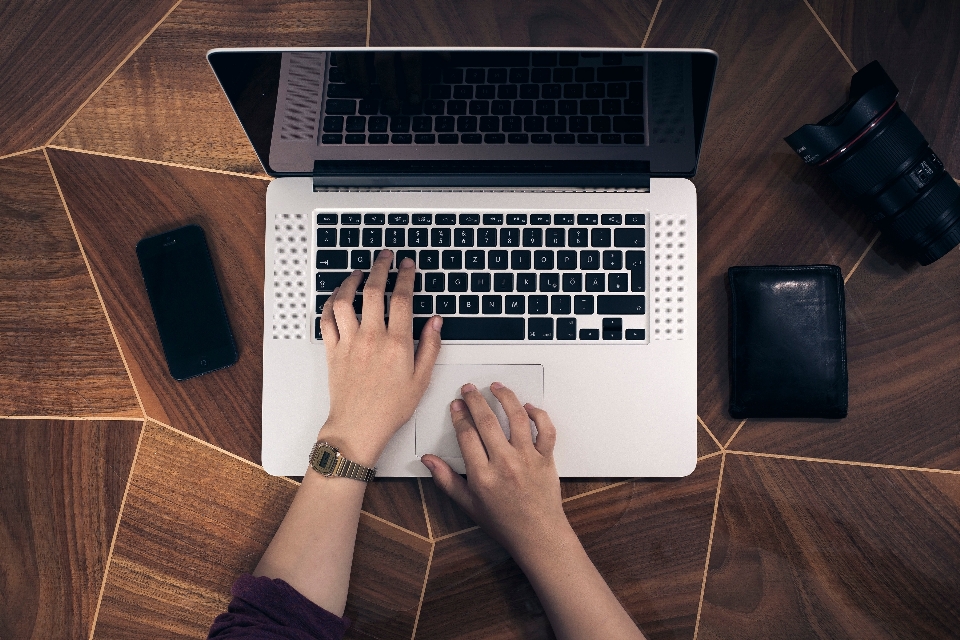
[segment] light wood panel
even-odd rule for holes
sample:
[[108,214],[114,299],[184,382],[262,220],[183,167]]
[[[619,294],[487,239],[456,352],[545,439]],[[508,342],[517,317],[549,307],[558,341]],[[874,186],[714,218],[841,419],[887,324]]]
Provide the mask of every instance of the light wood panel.
[[106,3],[86,2],[79,0],[7,0],[0,4],[0,98],[0,156],[44,145],[146,35],[174,4],[176,0],[124,0]]
[[11,640],[69,638],[86,638],[90,631],[121,503],[141,428],[141,422],[115,421],[0,420],[0,564],[3,568],[0,585],[0,637]]
[[91,281],[43,152],[36,152],[0,160],[0,355],[0,415],[126,416],[142,417],[136,398]]
[[363,0],[281,0],[247,1],[185,0],[54,141],[57,145],[259,175],[264,172],[205,58],[206,51],[215,47],[362,46],[365,40],[367,7]]
[[699,639],[749,638],[955,638],[960,632],[960,609],[956,596],[960,589],[960,579],[954,560],[960,547],[960,476],[727,455],[699,632]]

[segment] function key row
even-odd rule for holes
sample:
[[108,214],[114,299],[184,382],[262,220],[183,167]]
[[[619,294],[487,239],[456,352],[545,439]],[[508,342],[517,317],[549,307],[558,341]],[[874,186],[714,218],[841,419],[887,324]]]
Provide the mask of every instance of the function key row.
[[490,226],[499,225],[523,226],[528,224],[537,226],[564,225],[597,226],[598,224],[609,226],[625,224],[635,226],[645,224],[645,214],[599,214],[583,214],[563,213],[551,214],[454,214],[410,214],[402,213],[394,214],[372,213],[363,214],[357,213],[317,213],[317,225],[328,226],[340,224],[351,225],[382,226],[386,224],[399,226],[414,225],[448,225],[477,226],[481,224]]
[[592,227],[549,228],[529,227],[522,229],[514,227],[483,227],[476,229],[469,227],[460,227],[452,229],[448,227],[396,227],[384,229],[374,226],[361,229],[346,227],[321,227],[317,229],[317,247],[324,247],[427,247],[543,247],[594,247],[641,248],[645,246],[645,228],[615,227],[611,239],[611,229],[606,227]]

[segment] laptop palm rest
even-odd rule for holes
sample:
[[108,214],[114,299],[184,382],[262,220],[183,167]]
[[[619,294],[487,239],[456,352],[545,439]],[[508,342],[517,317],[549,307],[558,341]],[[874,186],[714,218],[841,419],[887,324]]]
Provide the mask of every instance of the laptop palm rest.
[[[494,411],[506,436],[509,437],[509,425],[502,407],[490,391],[489,386],[492,382],[500,382],[515,392],[521,404],[528,402],[540,407],[543,399],[543,365],[449,365],[436,365],[430,384],[415,413],[415,431],[416,453],[418,457],[428,453],[436,455],[449,462],[456,471],[463,473],[462,456],[451,420],[449,405],[455,399],[460,398],[460,387],[469,382],[475,384]],[[535,428],[531,422],[531,431],[535,434]]]

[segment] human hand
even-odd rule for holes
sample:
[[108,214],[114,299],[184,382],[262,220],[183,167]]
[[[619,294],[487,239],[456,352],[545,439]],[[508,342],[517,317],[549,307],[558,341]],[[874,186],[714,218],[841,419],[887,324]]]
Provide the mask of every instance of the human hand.
[[421,334],[419,348],[414,353],[412,304],[415,270],[413,261],[407,257],[401,262],[390,306],[389,327],[384,323],[384,294],[388,271],[394,255],[391,250],[381,250],[364,285],[362,322],[358,320],[352,303],[363,274],[359,270],[350,275],[333,293],[324,304],[321,317],[321,333],[326,350],[330,398],[330,410],[319,437],[342,450],[345,456],[365,466],[372,467],[393,435],[412,415],[428,385],[441,344],[440,333],[443,318],[436,316],[427,322]]
[[[473,384],[461,387],[462,400],[454,400],[450,407],[453,422],[466,467],[466,481],[437,456],[428,454],[420,458],[431,472],[438,486],[508,550],[519,563],[530,557],[544,540],[571,533],[570,526],[562,509],[560,483],[553,457],[556,431],[547,413],[531,404],[521,405],[514,392],[497,382],[489,387],[501,404],[509,420],[510,440],[506,438],[492,409]],[[529,426],[531,418],[538,431],[535,444]]]

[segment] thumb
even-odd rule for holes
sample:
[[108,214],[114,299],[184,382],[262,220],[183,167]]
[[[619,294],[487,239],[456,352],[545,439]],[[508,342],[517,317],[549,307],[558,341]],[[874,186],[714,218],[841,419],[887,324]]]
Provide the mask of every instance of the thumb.
[[421,461],[430,471],[435,482],[445,494],[453,500],[473,518],[474,517],[473,500],[466,482],[460,475],[453,471],[449,465],[440,458],[431,454],[422,456]]
[[432,371],[441,347],[441,330],[443,319],[440,315],[435,315],[424,325],[419,339],[419,343],[415,357],[415,375],[421,384],[421,388],[425,389],[429,382]]

